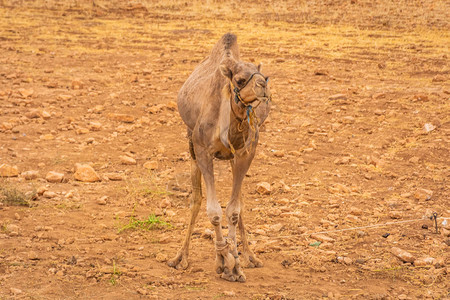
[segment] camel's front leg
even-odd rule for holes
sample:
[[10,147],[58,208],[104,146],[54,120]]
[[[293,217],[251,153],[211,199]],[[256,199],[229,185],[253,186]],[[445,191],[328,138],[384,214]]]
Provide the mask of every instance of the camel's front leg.
[[234,272],[236,265],[239,266],[237,255],[237,251],[233,250],[234,243],[228,240],[224,239],[222,231],[221,220],[222,222],[222,210],[220,204],[217,199],[214,182],[213,159],[209,153],[202,147],[199,146],[195,148],[196,152],[197,162],[205,181],[207,204],[207,214],[211,223],[214,227],[216,235],[216,242],[215,246],[216,250],[216,271],[218,274],[222,274],[221,277],[229,281],[233,281],[240,280],[239,276]]
[[242,182],[249,168],[254,156],[255,152],[253,147],[253,151],[248,152],[244,151],[237,153],[231,164],[232,165],[233,181],[231,199],[227,206],[226,213],[228,221],[228,225],[229,229],[228,236],[232,244],[230,249],[232,254],[235,258],[235,265],[233,270],[233,274],[237,280],[242,282],[246,280],[245,276],[241,268],[237,250],[236,235],[236,227],[238,223],[242,224],[240,220],[240,215],[242,210],[241,195]]

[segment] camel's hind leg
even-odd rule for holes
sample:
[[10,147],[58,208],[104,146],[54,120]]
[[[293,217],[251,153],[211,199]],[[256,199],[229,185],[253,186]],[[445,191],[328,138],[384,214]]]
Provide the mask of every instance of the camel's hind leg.
[[263,265],[262,261],[257,258],[256,257],[254,253],[250,250],[245,229],[243,218],[243,205],[241,202],[241,211],[239,217],[239,221],[238,223],[241,239],[243,250],[241,255],[242,259],[242,265],[245,267],[249,268],[258,267],[262,267]]
[[191,172],[192,190],[191,207],[191,215],[190,220],[183,245],[174,258],[168,261],[168,265],[175,268],[180,269],[186,269],[188,266],[188,257],[190,240],[195,224],[201,205],[202,200],[201,183],[201,173],[198,167],[197,163],[194,158],[191,161]]

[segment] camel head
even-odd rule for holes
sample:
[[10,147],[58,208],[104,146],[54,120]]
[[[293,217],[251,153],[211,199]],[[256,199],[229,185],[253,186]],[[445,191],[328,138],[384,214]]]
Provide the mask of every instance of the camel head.
[[245,62],[237,61],[231,58],[227,58],[220,66],[220,70],[223,76],[225,76],[231,82],[232,90],[237,96],[236,101],[240,100],[245,106],[250,105],[257,100],[266,102],[270,100],[271,94],[268,84],[268,78],[262,74],[262,65],[255,66],[254,64]]

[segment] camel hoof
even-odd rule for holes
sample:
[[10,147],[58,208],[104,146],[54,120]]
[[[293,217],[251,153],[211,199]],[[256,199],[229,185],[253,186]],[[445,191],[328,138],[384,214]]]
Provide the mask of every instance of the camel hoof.
[[172,267],[178,270],[184,270],[188,268],[188,265],[187,256],[181,253],[178,253],[175,257],[167,262],[168,267]]
[[263,265],[262,261],[257,258],[256,258],[255,254],[251,253],[249,254],[244,254],[243,257],[243,266],[246,268],[259,268],[263,267]]

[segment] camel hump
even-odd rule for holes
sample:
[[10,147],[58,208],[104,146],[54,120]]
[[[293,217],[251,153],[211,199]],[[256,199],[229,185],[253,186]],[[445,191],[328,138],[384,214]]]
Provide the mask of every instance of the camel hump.
[[239,50],[237,41],[237,37],[235,34],[229,33],[224,34],[222,37],[213,48],[212,52],[211,53],[211,58],[214,60],[220,59],[224,57],[229,57],[231,56],[238,60],[239,60]]

